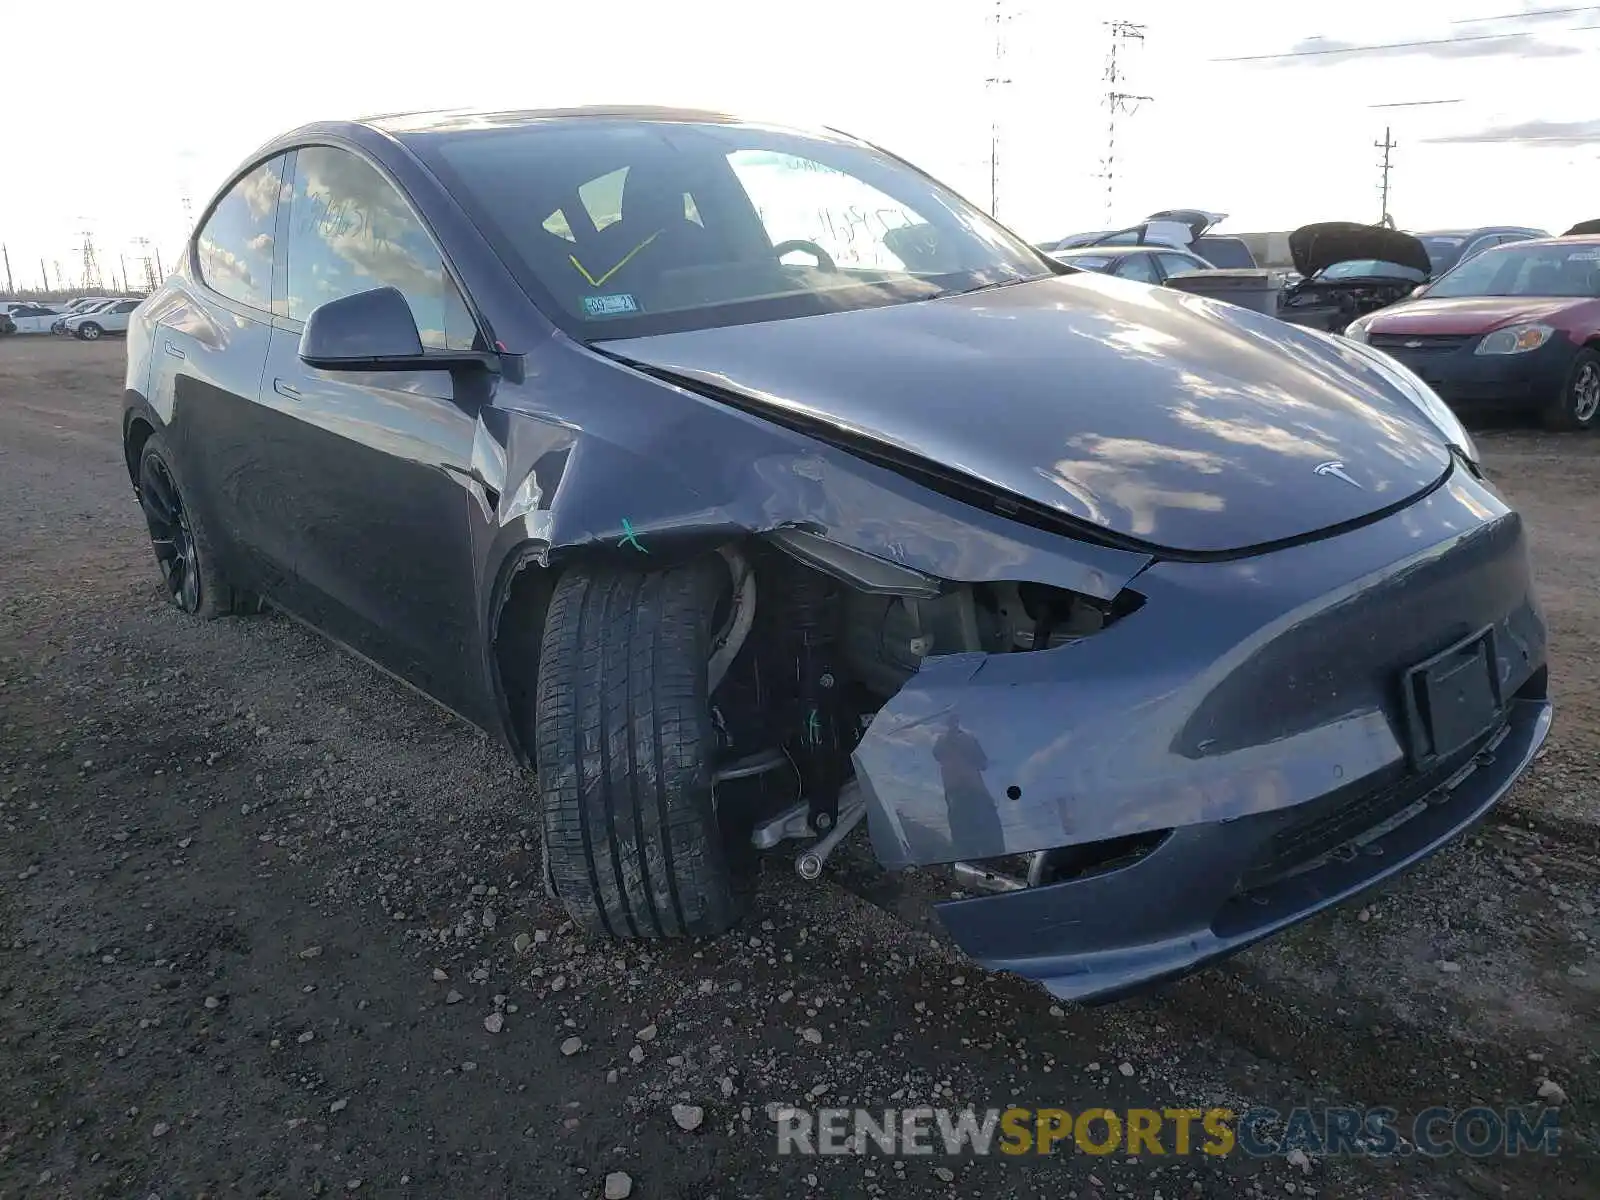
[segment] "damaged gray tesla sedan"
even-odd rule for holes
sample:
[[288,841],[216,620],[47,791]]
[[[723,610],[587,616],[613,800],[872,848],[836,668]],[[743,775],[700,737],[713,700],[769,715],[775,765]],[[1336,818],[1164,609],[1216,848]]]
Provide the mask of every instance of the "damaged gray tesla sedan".
[[1531,589],[1523,523],[1482,476],[1471,439],[1424,384],[1380,351],[1225,304],[1054,264],[908,164],[860,140],[672,110],[593,110],[403,116],[304,127],[260,148],[206,207],[179,271],[142,305],[130,330],[124,425],[127,464],[171,599],[200,618],[272,605],[310,624],[503,740],[538,773],[527,798],[544,831],[546,885],[584,929],[614,937],[713,936],[735,923],[763,854],[793,841],[806,879],[863,819],[884,868],[951,866],[969,894],[938,909],[954,939],[981,963],[1039,980],[1061,997],[1099,1000],[1190,970],[1395,875],[1481,818],[1527,765],[1549,726],[1544,626]]

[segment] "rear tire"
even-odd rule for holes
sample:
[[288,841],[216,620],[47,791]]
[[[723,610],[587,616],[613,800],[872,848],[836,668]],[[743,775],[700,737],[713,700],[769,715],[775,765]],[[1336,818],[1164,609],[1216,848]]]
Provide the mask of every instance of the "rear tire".
[[1543,423],[1547,429],[1559,431],[1582,431],[1594,428],[1600,415],[1600,354],[1589,347],[1578,352],[1557,397],[1543,413]]
[[102,328],[93,322],[86,322],[77,329],[77,337],[82,340],[98,340],[103,334]]
[[538,678],[534,737],[549,881],[574,922],[590,932],[625,938],[714,936],[735,925],[741,909],[713,799],[714,737],[707,686],[710,623],[720,589],[727,586],[726,568],[715,558],[647,574],[606,566],[573,568],[557,582],[546,616]]

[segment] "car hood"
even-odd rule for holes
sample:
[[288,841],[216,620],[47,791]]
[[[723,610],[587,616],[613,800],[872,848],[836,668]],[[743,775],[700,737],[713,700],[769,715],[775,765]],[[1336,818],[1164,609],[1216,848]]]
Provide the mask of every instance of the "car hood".
[[1377,313],[1365,322],[1368,332],[1393,335],[1422,334],[1462,335],[1483,333],[1507,325],[1539,321],[1557,323],[1560,315],[1575,307],[1594,303],[1593,299],[1534,297],[1432,297],[1422,296],[1401,302]]
[[1437,482],[1450,467],[1443,439],[1363,352],[1338,340],[1204,298],[1085,272],[925,302],[599,343],[604,352],[796,424],[836,428],[841,438],[913,455],[1075,520],[1151,547],[1197,554],[1232,553],[1313,534],[1397,506]]
[[1360,259],[1376,259],[1421,271],[1426,275],[1431,273],[1431,263],[1424,244],[1410,234],[1384,227],[1348,222],[1322,222],[1299,227],[1289,235],[1288,242],[1295,269],[1307,279],[1333,264]]

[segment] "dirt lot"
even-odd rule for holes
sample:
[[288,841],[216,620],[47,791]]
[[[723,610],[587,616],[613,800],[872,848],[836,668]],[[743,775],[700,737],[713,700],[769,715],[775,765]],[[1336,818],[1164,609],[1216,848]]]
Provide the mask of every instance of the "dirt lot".
[[[195,626],[165,604],[118,452],[122,345],[7,338],[0,347],[0,978],[0,1196],[601,1196],[607,1173],[627,1172],[634,1197],[837,1196],[1595,1196],[1600,1189],[1596,1109],[1600,998],[1596,650],[1600,631],[1599,440],[1504,431],[1483,438],[1491,471],[1530,518],[1555,645],[1556,734],[1532,776],[1490,824],[1387,891],[1157,995],[1104,1010],[1058,1009],[1035,988],[964,965],[938,938],[910,889],[883,884],[852,862],[810,889],[774,862],[747,928],[712,945],[651,948],[580,941],[542,895],[528,782],[490,741],[291,623],[272,615]],[[1335,1104],[1415,1110],[1534,1104],[1545,1079],[1564,1090],[1560,1155],[1310,1160],[1062,1154],[1044,1161],[777,1157],[769,1103],[1126,1106]],[[670,1109],[700,1105],[704,1123],[685,1132]]]

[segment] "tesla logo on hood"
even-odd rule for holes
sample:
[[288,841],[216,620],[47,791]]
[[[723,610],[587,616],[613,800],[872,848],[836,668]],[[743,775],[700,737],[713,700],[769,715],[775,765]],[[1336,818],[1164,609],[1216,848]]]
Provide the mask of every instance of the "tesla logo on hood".
[[1315,474],[1320,476],[1336,478],[1359,489],[1364,486],[1350,476],[1346,471],[1343,463],[1339,461],[1328,461],[1315,466]]

